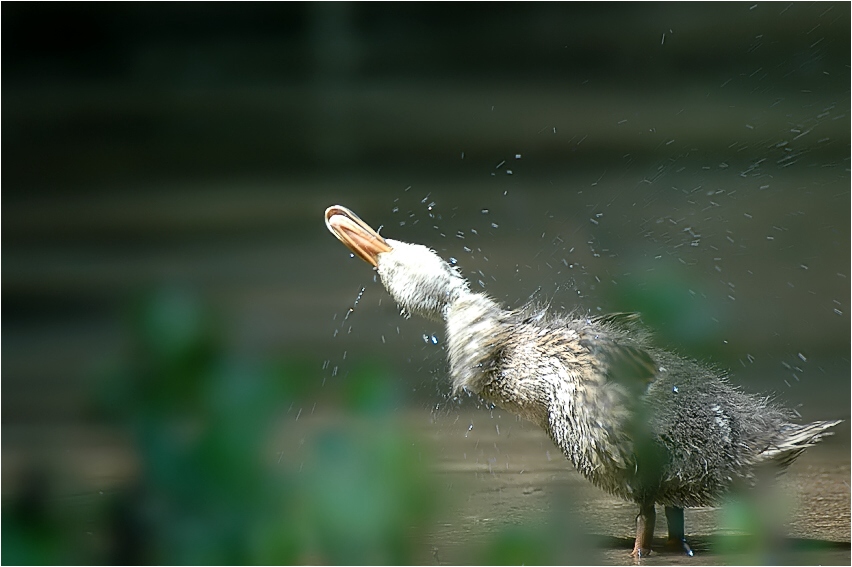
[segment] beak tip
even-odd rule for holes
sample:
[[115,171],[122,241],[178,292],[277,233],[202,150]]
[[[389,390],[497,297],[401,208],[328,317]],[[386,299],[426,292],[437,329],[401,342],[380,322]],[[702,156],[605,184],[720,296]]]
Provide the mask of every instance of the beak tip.
[[334,216],[341,215],[346,216],[347,209],[338,205],[332,205],[325,210],[324,216],[326,225],[329,230],[333,232],[332,227],[332,219]]
[[359,257],[374,267],[378,267],[378,255],[391,250],[390,246],[378,233],[365,223],[354,213],[345,207],[338,205],[332,205],[325,210],[325,223],[330,232]]
[[327,222],[332,216],[334,216],[335,214],[339,214],[341,207],[338,205],[333,205],[328,207],[325,211],[325,218]]

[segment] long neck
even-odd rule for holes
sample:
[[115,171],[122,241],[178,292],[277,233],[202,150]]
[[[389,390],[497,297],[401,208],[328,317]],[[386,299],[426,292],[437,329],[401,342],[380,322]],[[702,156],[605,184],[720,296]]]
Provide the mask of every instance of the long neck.
[[507,338],[509,313],[504,310],[494,301],[485,295],[465,290],[456,297],[446,308],[446,321],[449,363],[454,390],[466,389],[479,394],[489,379],[488,374],[498,362],[501,349]]

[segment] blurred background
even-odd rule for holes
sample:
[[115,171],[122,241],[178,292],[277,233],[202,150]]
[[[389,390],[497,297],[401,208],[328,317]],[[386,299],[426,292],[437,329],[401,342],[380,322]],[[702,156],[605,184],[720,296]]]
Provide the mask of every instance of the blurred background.
[[[473,285],[514,308],[531,300],[594,312],[640,311],[662,344],[729,370],[744,389],[771,393],[809,420],[850,417],[850,5],[846,3],[164,4],[2,4],[3,258],[2,471],[4,563],[557,563],[627,560],[634,509],[580,493],[584,485],[542,433],[497,410],[450,395],[440,325],[402,318],[370,271],[327,232],[321,215],[328,205],[344,204],[389,237],[426,244],[457,263]],[[846,543],[838,562],[849,563],[849,432],[848,422],[819,451],[839,479],[810,473],[828,525],[807,521],[801,538]],[[598,556],[581,531],[612,535],[617,559]]]

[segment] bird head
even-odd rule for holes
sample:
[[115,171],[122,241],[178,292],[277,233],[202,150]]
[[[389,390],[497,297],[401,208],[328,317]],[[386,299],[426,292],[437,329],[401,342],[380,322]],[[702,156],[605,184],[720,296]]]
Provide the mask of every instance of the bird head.
[[457,271],[432,250],[424,246],[384,238],[347,208],[337,205],[328,208],[325,213],[326,227],[357,256],[375,267],[384,286],[406,315],[415,314],[429,319],[441,321],[445,319],[448,306],[468,289],[468,283]]

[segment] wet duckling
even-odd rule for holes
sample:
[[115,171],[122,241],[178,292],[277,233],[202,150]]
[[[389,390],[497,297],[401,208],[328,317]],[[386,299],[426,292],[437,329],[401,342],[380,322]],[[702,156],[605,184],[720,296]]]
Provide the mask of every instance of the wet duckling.
[[820,421],[802,425],[793,423],[791,413],[762,397],[746,394],[728,383],[720,371],[653,346],[635,314],[589,316],[575,312],[556,316],[543,310],[507,310],[483,293],[473,292],[459,272],[426,246],[384,239],[349,209],[336,205],[325,210],[326,227],[356,255],[375,267],[385,288],[405,313],[445,322],[450,374],[455,391],[465,390],[541,426],[581,474],[605,491],[639,505],[633,556],[642,558],[651,552],[657,504],[665,507],[668,530],[667,546],[692,556],[684,531],[684,508],[713,505],[734,486],[753,484],[758,468],[769,463],[781,471],[807,448],[815,444],[841,421]]

